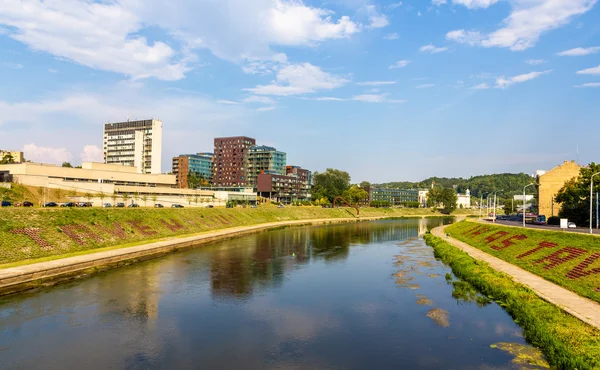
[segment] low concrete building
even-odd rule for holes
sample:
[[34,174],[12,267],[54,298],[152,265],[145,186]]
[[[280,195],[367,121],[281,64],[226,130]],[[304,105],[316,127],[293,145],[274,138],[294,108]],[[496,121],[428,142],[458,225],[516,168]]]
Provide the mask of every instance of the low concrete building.
[[25,160],[23,152],[19,151],[13,151],[0,149],[0,162],[7,156],[8,156],[12,159],[12,163],[21,163],[25,162]]
[[537,181],[538,201],[539,208],[538,213],[540,215],[544,215],[548,217],[556,216],[560,210],[560,204],[555,201],[555,198],[558,193],[567,182],[579,176],[581,167],[573,161],[564,161],[562,164],[549,171],[538,171]]
[[419,191],[412,189],[403,189],[381,188],[372,188],[371,193],[369,198],[371,202],[375,201],[375,202],[379,201],[388,202],[392,207],[399,206],[415,205],[419,203]]
[[140,174],[135,167],[118,165],[87,162],[82,164],[82,168],[68,168],[45,164],[29,163],[0,165],[0,170],[3,179],[10,179],[13,183],[50,189],[59,189],[71,193],[78,193],[80,196],[69,196],[74,201],[88,201],[99,207],[103,202],[112,203],[121,201],[125,198],[141,205],[152,206],[157,203],[167,206],[174,204],[179,204],[191,206],[224,206],[231,199],[251,199],[256,200],[256,193],[250,189],[250,193],[229,190],[215,189],[196,190],[192,189],[180,189],[176,187],[176,179],[175,175],[157,174]]

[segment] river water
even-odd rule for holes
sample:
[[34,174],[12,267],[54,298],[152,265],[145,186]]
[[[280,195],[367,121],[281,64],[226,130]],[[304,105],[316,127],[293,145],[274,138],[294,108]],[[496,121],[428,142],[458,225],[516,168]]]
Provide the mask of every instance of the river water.
[[425,245],[421,237],[428,228],[451,220],[391,220],[275,230],[217,243],[155,260],[98,274],[88,278],[19,295],[0,298],[0,369],[144,369],[148,368],[241,369],[509,369],[524,367],[513,363],[515,357],[494,347],[499,342],[525,344],[521,330],[499,306],[478,295],[453,276],[449,268],[434,259],[432,249]]

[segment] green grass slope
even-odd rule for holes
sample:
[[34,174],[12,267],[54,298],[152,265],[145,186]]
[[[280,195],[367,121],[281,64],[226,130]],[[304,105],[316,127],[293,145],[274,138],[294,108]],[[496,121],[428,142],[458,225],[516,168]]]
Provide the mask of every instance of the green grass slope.
[[590,299],[600,302],[600,238],[589,235],[563,232],[528,229],[482,224],[466,221],[449,226],[446,230],[451,236],[468,244],[547,279]]

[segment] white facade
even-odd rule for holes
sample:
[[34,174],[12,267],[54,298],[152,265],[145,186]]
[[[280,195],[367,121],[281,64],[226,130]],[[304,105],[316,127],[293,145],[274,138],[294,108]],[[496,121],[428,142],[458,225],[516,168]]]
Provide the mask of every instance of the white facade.
[[470,191],[468,188],[465,194],[457,194],[457,208],[463,208],[468,209],[466,208],[471,208],[471,196]]
[[119,164],[137,168],[137,173],[150,174],[160,174],[162,165],[162,121],[155,119],[148,120],[130,121],[123,122],[109,123],[104,126],[103,148],[104,156],[104,163],[109,164]]

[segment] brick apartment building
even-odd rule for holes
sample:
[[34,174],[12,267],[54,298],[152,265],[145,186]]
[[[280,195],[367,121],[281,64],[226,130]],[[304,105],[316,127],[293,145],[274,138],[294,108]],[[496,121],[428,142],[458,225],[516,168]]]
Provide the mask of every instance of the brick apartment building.
[[223,187],[254,186],[254,184],[249,184],[247,178],[247,160],[249,148],[257,144],[255,139],[243,136],[238,136],[234,137],[230,137],[214,138],[214,145],[213,170],[213,185]]
[[311,183],[312,179],[311,172],[296,166],[286,166],[286,175],[266,174],[259,174],[257,177],[257,192],[259,196],[283,203],[289,203],[295,201],[305,201],[311,199]]

